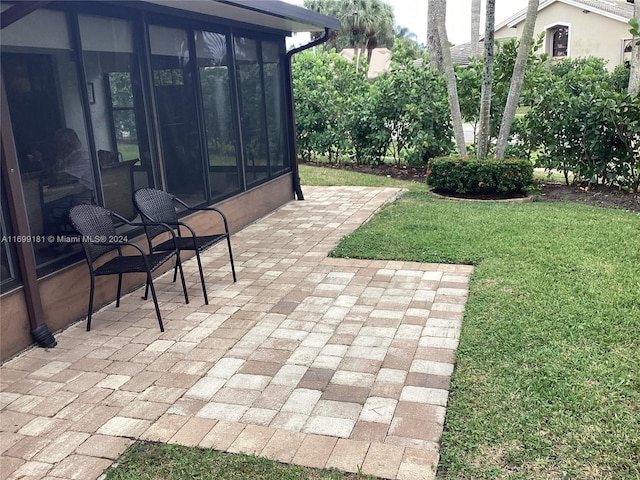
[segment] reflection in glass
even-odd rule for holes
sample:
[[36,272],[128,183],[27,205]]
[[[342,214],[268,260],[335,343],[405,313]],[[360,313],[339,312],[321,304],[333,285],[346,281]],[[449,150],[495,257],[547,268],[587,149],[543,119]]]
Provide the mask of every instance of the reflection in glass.
[[264,80],[264,84],[266,101],[267,131],[269,143],[269,156],[272,174],[278,173],[288,167],[288,157],[285,142],[284,127],[285,115],[283,94],[282,71],[281,57],[278,43],[263,41],[262,45]]
[[211,200],[216,200],[240,191],[240,177],[238,166],[236,148],[236,133],[233,118],[227,58],[227,44],[225,35],[213,32],[196,32],[196,53],[198,61],[200,84],[202,93],[204,117],[206,132],[207,150]]
[[135,218],[137,214],[132,202],[133,193],[136,189],[153,185],[153,178],[138,69],[134,47],[131,21],[87,15],[79,15],[79,21],[86,77],[89,84],[90,108],[96,152],[99,161],[103,195],[105,207],[130,220]]
[[10,219],[7,214],[8,208],[4,189],[0,191],[2,204],[0,211],[0,239],[6,239],[0,242],[0,285],[3,289],[17,285],[18,275],[16,269],[14,244],[5,237],[12,234],[10,226],[4,223]]
[[[15,276],[13,272],[13,266],[9,256],[9,251],[10,245],[8,241],[0,241],[0,285],[4,286],[5,284],[9,284],[15,280]],[[0,236],[5,237],[4,223],[0,217]]]
[[239,85],[242,138],[245,158],[246,179],[248,187],[269,177],[268,164],[268,151],[265,120],[265,103],[261,69],[258,53],[258,41],[242,37],[235,37],[234,47],[236,56],[237,74]]
[[182,30],[153,25],[149,27],[153,76],[159,115],[163,157],[168,191],[175,194],[191,205],[199,204],[205,202],[204,175],[200,144],[193,78],[191,73],[187,34]]
[[[31,236],[45,241],[33,244],[36,263],[39,268],[62,259],[81,248],[77,245],[65,240],[72,232],[67,220],[67,210],[76,203],[96,202],[96,190],[92,158],[86,149],[87,138],[77,72],[64,14],[56,11],[38,10],[2,30],[2,72],[5,82]],[[46,31],[47,35],[35,36],[28,34],[34,31]]]
[[117,151],[124,161],[140,158],[140,150],[138,144],[138,128],[136,124],[134,93],[130,72],[110,72],[106,74],[105,80],[108,82],[109,90],[110,106],[113,119],[113,130],[115,143],[117,147]]

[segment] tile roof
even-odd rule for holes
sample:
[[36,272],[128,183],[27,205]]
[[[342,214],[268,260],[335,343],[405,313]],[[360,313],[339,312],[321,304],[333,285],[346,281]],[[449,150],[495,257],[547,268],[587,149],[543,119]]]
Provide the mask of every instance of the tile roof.
[[577,3],[583,4],[587,7],[597,8],[597,9],[616,15],[627,18],[633,17],[634,11],[634,5],[626,0],[573,0]]
[[[581,7],[587,10],[591,9],[596,10],[602,14],[617,17],[626,21],[634,16],[634,4],[630,3],[626,0],[541,0],[538,11],[539,11],[558,1],[572,5],[577,7]],[[525,20],[527,9],[523,9],[507,19],[494,26],[496,31],[506,26],[515,26]],[[481,39],[485,36],[481,34]]]

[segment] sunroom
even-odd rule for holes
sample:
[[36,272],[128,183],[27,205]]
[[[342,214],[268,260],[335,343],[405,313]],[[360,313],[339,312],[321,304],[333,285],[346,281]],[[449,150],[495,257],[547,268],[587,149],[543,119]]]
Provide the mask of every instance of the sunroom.
[[[226,213],[233,233],[300,194],[296,167],[290,69],[291,52],[286,51],[285,38],[296,32],[326,32],[340,27],[337,20],[276,0],[206,0],[184,1],[149,1],[1,2],[2,122],[1,301],[0,350],[4,360],[35,341],[51,342],[51,333],[86,315],[87,274],[80,245],[71,241],[66,213],[71,203],[84,202],[103,206],[131,220],[138,216],[131,199],[136,189],[151,187],[169,191],[193,206],[215,205]],[[96,306],[112,301],[116,294],[111,282],[103,282],[97,293]],[[122,227],[119,233],[140,241],[143,231]],[[197,216],[188,218],[196,226],[204,221]]]

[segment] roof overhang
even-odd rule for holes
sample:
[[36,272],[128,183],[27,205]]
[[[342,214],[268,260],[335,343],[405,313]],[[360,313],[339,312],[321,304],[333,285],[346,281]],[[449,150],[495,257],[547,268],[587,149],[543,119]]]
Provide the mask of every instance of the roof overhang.
[[[290,33],[322,31],[326,29],[339,30],[341,25],[339,20],[308,9],[277,0],[140,0],[140,3],[159,7],[168,12],[172,11],[177,14],[199,15],[229,20],[240,24],[253,25]],[[49,0],[25,0],[15,3],[2,13],[2,28],[13,23],[34,10],[53,2]],[[120,3],[124,5],[128,3],[116,0],[112,3]]]
[[302,32],[322,31],[326,28],[338,30],[340,26],[339,20],[299,6],[290,4],[279,0],[143,0],[140,2],[154,5],[173,10],[177,13],[186,13],[226,19],[236,22],[264,27],[271,29],[293,33]]

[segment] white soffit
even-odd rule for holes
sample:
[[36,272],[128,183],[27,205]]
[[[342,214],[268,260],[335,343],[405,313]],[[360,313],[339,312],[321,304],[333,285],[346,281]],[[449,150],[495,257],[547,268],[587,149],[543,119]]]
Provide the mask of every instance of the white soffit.
[[256,25],[277,30],[289,32],[305,32],[322,30],[326,27],[336,29],[340,27],[339,21],[310,10],[283,2],[274,0],[143,0],[143,2],[182,11],[231,20],[242,23]]

